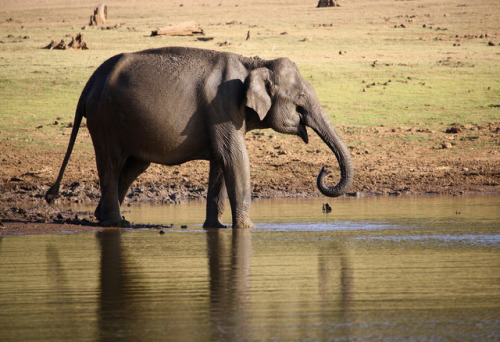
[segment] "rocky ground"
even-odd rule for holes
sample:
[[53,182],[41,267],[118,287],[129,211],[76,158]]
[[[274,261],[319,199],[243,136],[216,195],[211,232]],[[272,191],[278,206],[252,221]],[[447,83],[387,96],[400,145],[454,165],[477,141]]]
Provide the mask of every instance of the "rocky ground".
[[[435,129],[416,127],[338,127],[352,154],[356,174],[350,196],[381,195],[406,195],[432,193],[460,195],[472,192],[500,192],[500,122],[493,122],[485,125],[465,125],[456,124]],[[57,231],[99,229],[91,214],[61,209],[67,203],[97,203],[100,195],[95,163],[91,151],[74,151],[64,178],[60,197],[51,207],[45,203],[43,196],[55,179],[64,154],[32,149],[21,149],[5,140],[0,140],[1,159],[0,164],[0,217],[2,228],[0,234],[48,232]],[[321,197],[315,186],[316,176],[323,165],[336,171],[336,161],[324,143],[311,132],[311,144],[305,145],[296,137],[284,136],[267,130],[247,133],[247,146],[251,160],[252,194],[254,198],[287,197]],[[131,205],[135,202],[147,202],[159,204],[177,204],[206,197],[208,174],[208,161],[195,161],[179,166],[169,167],[153,165],[134,183],[123,205]],[[333,178],[329,181],[334,184],[337,179]]]

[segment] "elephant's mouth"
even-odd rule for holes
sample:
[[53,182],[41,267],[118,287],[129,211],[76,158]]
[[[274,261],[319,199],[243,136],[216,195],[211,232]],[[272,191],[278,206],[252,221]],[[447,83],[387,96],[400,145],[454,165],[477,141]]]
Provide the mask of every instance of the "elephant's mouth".
[[307,144],[308,144],[309,140],[306,126],[301,122],[298,128],[298,136]]

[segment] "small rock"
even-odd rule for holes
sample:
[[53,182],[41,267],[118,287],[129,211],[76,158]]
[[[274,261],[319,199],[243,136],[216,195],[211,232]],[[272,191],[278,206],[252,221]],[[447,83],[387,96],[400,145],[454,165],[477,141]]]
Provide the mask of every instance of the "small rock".
[[461,128],[459,127],[453,126],[455,127],[451,127],[445,130],[447,131],[444,132],[451,134],[457,134],[462,132]]
[[448,142],[446,142],[442,144],[442,148],[444,149],[448,149],[452,148],[452,144]]
[[217,45],[221,47],[224,46],[228,46],[232,44],[231,42],[226,40],[227,41],[222,42],[218,42]]

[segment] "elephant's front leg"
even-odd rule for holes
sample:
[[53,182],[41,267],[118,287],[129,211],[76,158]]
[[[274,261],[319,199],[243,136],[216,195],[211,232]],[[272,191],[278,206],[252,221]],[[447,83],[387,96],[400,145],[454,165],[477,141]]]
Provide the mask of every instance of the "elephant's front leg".
[[231,137],[229,144],[227,144],[223,158],[224,177],[231,208],[232,214],[232,228],[251,228],[255,227],[249,217],[249,213],[251,202],[249,159],[245,145],[244,136],[238,132]]
[[222,216],[224,209],[226,197],[226,191],[223,168],[221,164],[216,160],[211,160],[210,165],[209,182],[207,196],[206,216],[206,220],[203,226],[205,228],[225,228],[227,227],[220,222],[220,217]]

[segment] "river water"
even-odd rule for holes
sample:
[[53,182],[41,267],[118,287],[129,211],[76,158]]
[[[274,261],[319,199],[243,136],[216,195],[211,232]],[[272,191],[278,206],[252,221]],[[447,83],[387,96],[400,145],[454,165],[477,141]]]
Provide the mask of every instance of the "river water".
[[0,341],[171,341],[236,341],[265,340],[278,341],[415,340],[500,341],[500,195],[478,195],[458,197],[437,196],[329,199],[333,212],[325,214],[321,210],[325,199],[295,200],[259,200],[252,203],[252,218],[258,227],[252,230],[203,230],[204,203],[164,207],[138,206],[126,208],[125,218],[135,223],[174,224],[174,228],[164,228],[161,235],[157,229],[113,230],[97,233],[50,234],[0,237]]

